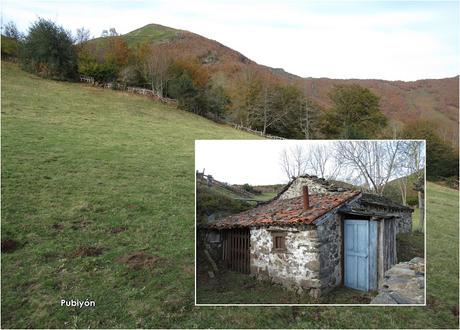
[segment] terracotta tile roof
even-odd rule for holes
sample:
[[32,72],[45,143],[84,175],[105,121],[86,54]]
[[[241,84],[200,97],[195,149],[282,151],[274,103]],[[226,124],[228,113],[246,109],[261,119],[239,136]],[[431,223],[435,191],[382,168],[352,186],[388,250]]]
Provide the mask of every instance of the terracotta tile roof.
[[303,205],[303,196],[289,199],[280,200],[276,200],[269,203],[261,205],[253,209],[223,218],[207,225],[208,228],[223,229],[227,228],[248,227],[252,227],[272,225],[284,225],[311,224],[317,219],[328,212],[341,205],[348,200],[361,193],[358,191],[347,191],[343,192],[338,192],[331,194],[314,194],[310,195],[310,208],[304,212]]

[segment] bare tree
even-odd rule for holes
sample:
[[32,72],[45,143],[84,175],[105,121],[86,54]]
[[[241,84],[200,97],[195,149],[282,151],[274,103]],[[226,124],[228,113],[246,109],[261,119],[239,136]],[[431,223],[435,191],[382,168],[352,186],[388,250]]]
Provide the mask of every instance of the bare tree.
[[274,91],[270,90],[268,83],[263,82],[263,97],[262,95],[263,100],[263,104],[260,110],[260,114],[262,118],[263,128],[263,134],[266,134],[266,130],[271,126],[279,122],[282,118],[286,116],[287,112],[285,108],[279,109],[274,109],[272,102],[273,95]]
[[280,154],[280,164],[289,181],[290,180],[301,175],[306,174],[308,166],[308,162],[306,156],[306,150],[299,145],[295,145],[294,147],[288,149],[284,148]]
[[420,213],[420,226],[422,232],[424,231],[425,217],[425,205],[424,201],[425,197],[425,179],[424,175],[425,161],[425,141],[405,141],[404,149],[407,162],[407,167],[411,174],[415,175],[415,178],[413,187],[418,193],[418,205]]
[[401,176],[398,180],[398,186],[400,191],[402,204],[405,205],[407,205],[407,192],[409,180],[409,176],[406,172],[406,174]]
[[116,30],[116,29],[112,27],[112,28],[109,29],[109,35],[112,36],[117,36],[119,35]]
[[308,156],[308,169],[317,176],[327,179],[336,179],[337,176],[341,167],[339,162],[335,161],[333,153],[330,148],[324,145],[321,144],[313,146],[309,151]]
[[232,103],[234,106],[234,114],[235,120],[242,126],[246,125],[250,127],[259,120],[260,107],[263,102],[262,97],[262,80],[260,72],[255,68],[251,66],[243,68],[237,79],[237,82],[234,87],[233,95],[234,95]]
[[23,36],[19,31],[17,28],[16,24],[12,21],[9,21],[9,22],[2,26],[2,34],[6,36],[7,37],[17,40],[19,40],[23,38]]
[[320,110],[318,105],[309,99],[305,98],[301,105],[301,108],[299,112],[299,118],[298,120],[300,129],[304,135],[305,139],[310,139],[314,138],[314,136],[317,130],[316,123],[317,125]]
[[76,32],[75,43],[77,45],[87,41],[90,39],[90,30],[89,30],[84,27],[80,27],[82,28],[77,28]]
[[158,96],[163,97],[168,68],[172,61],[172,57],[170,52],[167,48],[151,47],[146,54],[144,59],[141,63],[141,71],[143,75],[145,80],[149,82],[152,88]]
[[395,175],[396,171],[398,154],[401,150],[401,141],[339,141],[335,143],[335,149],[336,161],[344,166],[356,183],[365,184],[367,188],[377,194],[382,195],[386,185],[390,179]]

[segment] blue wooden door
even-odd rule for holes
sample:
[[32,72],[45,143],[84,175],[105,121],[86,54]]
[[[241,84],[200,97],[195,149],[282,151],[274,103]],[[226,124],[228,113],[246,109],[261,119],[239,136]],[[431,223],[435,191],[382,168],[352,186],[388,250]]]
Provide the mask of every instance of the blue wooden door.
[[[344,223],[344,244],[344,259],[345,263],[344,268],[344,285],[348,287],[364,291],[369,291],[370,287],[370,276],[369,278],[370,262],[370,221],[362,220],[345,220]],[[375,276],[371,276],[372,280]]]

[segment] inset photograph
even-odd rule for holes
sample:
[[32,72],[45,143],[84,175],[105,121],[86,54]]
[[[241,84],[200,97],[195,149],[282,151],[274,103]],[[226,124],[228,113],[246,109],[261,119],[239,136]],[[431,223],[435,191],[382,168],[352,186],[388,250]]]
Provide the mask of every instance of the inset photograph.
[[244,141],[238,140],[196,140],[195,146],[196,188],[196,305],[228,305],[239,304],[262,305],[314,305],[318,304],[345,305],[425,305],[425,140],[347,140],[325,141],[299,140]]

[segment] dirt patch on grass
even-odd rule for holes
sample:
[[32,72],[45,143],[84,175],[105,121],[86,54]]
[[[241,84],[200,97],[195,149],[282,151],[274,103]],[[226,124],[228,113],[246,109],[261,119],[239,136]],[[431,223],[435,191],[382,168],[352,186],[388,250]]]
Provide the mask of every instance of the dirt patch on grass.
[[98,256],[102,254],[103,250],[101,247],[91,246],[80,246],[73,254],[74,257],[81,257],[94,256]]
[[111,229],[110,228],[110,233],[115,234],[123,232],[127,230],[127,227],[123,227],[124,226],[120,227],[115,227]]
[[137,269],[149,269],[153,268],[156,263],[159,259],[159,258],[148,254],[142,251],[138,251],[140,252],[134,252],[117,258],[117,262],[128,265],[130,268]]
[[87,212],[92,210],[93,208],[93,206],[89,203],[85,202],[83,202],[73,207],[73,211],[78,212]]
[[19,248],[20,247],[20,243],[18,241],[11,239],[5,239],[1,241],[1,252],[8,253],[8,252],[12,252]]
[[362,294],[364,295],[353,295],[352,298],[353,303],[360,304],[369,304],[371,302],[372,298],[372,297],[366,294]]
[[184,272],[189,275],[195,275],[195,270],[194,266],[184,266],[183,269]]
[[56,223],[52,225],[52,228],[58,231],[60,231],[64,229],[64,225],[61,223]]
[[82,220],[74,221],[71,227],[74,230],[78,230],[83,229],[93,223],[89,220],[83,219]]
[[432,295],[428,295],[426,301],[427,307],[433,309],[439,308],[441,305],[441,301],[433,296]]
[[56,252],[52,252],[50,251],[42,254],[42,259],[47,262],[57,260],[59,257],[60,259],[60,254]]

